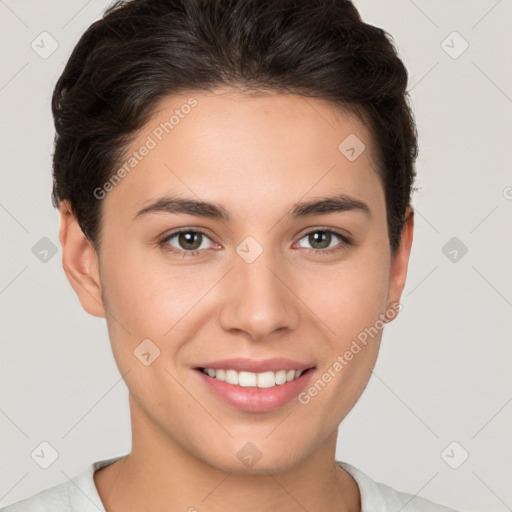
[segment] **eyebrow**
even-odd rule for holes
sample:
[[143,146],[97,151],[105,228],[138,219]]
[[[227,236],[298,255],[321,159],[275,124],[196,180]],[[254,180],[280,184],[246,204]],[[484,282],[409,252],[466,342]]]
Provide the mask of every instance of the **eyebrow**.
[[[197,200],[193,198],[188,198],[173,196],[166,196],[159,199],[138,211],[133,219],[152,213],[187,214],[217,220],[230,221],[230,214],[224,207],[218,204]],[[296,219],[322,214],[349,211],[356,211],[361,212],[371,218],[371,210],[367,204],[360,200],[345,194],[339,194],[334,196],[320,198],[305,202],[301,202],[294,205],[288,213],[289,216]]]

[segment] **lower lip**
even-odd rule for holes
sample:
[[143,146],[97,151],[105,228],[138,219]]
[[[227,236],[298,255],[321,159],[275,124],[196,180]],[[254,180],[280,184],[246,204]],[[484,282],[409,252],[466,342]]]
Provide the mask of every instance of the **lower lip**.
[[248,412],[268,412],[283,406],[298,396],[298,394],[302,391],[313,374],[315,369],[312,368],[307,370],[298,378],[284,384],[277,385],[271,388],[243,387],[218,380],[203,373],[201,370],[195,369],[208,389],[232,406],[240,410]]

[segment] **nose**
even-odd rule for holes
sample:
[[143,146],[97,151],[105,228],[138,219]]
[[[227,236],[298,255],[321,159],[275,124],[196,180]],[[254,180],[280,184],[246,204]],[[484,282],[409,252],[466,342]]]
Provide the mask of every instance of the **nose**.
[[237,334],[243,333],[252,340],[260,340],[270,337],[274,332],[279,330],[283,332],[295,329],[299,320],[298,299],[294,294],[283,268],[283,263],[278,264],[276,258],[272,258],[269,251],[264,251],[254,262],[248,263],[241,258],[237,258],[234,269],[227,275],[228,279],[224,282],[225,292],[219,315],[219,323],[224,330]]

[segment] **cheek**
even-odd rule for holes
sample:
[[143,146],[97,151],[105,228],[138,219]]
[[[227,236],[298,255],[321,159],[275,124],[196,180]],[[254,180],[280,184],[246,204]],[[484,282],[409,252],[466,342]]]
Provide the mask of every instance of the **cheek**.
[[[327,268],[322,274],[318,274],[314,277],[307,275],[303,290],[308,290],[308,305],[325,323],[329,327],[329,331],[336,343],[342,346],[364,329],[374,324],[380,314],[386,310],[389,281],[389,264],[376,252],[362,251],[357,256],[338,265]],[[310,283],[317,283],[313,287]]]
[[322,362],[316,379],[299,396],[299,402],[310,418],[319,417],[324,418],[326,424],[317,426],[319,430],[328,430],[341,422],[355,404],[363,392],[369,380],[378,355],[384,324],[379,317],[386,309],[387,283],[387,273],[386,268],[364,266],[365,272],[361,273],[354,269],[349,272],[337,272],[329,285],[328,292],[322,299],[318,298],[313,308],[321,312],[319,315],[329,328],[325,344],[317,350]]
[[197,267],[193,269],[166,263],[164,258],[149,258],[147,252],[134,249],[125,251],[119,257],[106,260],[104,266],[104,272],[108,277],[105,284],[105,291],[108,295],[111,312],[127,330],[135,336],[159,339],[181,320],[206,291],[215,281],[214,276]]

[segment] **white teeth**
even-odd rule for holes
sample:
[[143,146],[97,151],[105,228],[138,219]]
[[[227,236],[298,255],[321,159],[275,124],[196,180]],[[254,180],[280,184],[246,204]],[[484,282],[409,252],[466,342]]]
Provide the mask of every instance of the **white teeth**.
[[257,385],[257,374],[250,372],[241,371],[240,373],[239,371],[239,383],[238,381],[239,386],[244,387],[256,387]]
[[287,371],[285,370],[281,370],[275,373],[275,383],[279,385],[287,382]]
[[276,372],[270,371],[259,373],[248,372],[244,371],[238,372],[232,369],[218,369],[206,368],[201,371],[209,376],[225,382],[243,387],[250,387],[269,388],[289,382],[301,376],[305,372],[301,370],[280,370]]
[[276,384],[276,379],[275,372],[269,371],[257,374],[257,384],[259,388],[267,388],[274,387]]
[[239,377],[238,373],[234,370],[226,370],[225,373],[225,381],[230,384],[238,385],[239,383]]

